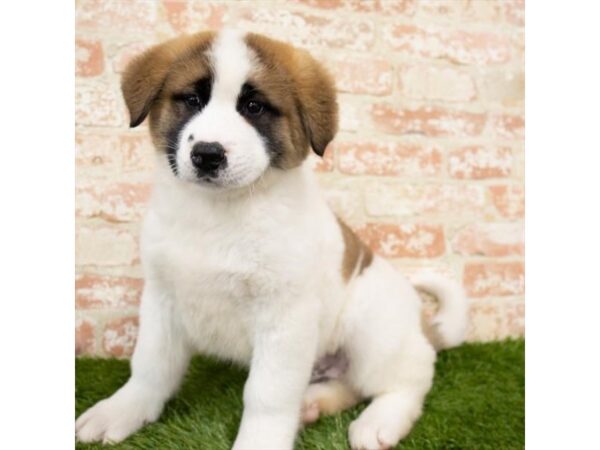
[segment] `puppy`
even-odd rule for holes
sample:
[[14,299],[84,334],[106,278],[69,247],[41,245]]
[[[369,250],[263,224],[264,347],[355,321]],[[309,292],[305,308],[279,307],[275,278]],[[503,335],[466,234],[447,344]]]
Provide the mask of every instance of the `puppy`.
[[387,449],[407,435],[420,413],[434,373],[435,348],[451,347],[463,342],[467,321],[466,300],[458,285],[430,274],[417,281],[417,286],[438,297],[441,309],[430,323],[421,324],[421,301],[413,286],[383,259],[373,254],[327,207],[306,159],[311,149],[321,156],[337,130],[337,107],[333,80],[307,52],[262,36],[227,30],[218,33],[204,32],[171,40],[148,50],[129,65],[122,80],[122,89],[133,128],[147,117],[158,160],[157,179],[143,227],[141,245],[145,284],[140,310],[140,327],[128,382],[112,396],[98,403],[78,418],[75,428],[79,441],[119,442],[159,416],[164,404],[177,390],[192,354],[199,352],[250,366],[243,396],[244,412],[233,449],[292,450],[299,424],[349,407],[367,398],[373,401],[350,426],[349,438],[352,449]]

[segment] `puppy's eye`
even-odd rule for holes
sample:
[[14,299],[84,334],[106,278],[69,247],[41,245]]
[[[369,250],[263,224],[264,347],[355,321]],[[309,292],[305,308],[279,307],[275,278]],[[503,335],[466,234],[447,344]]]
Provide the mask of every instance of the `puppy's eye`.
[[201,106],[201,101],[198,95],[192,94],[183,97],[183,99],[182,99],[186,105],[187,106],[191,108],[197,108]]
[[245,105],[245,109],[247,114],[253,116],[257,116],[263,113],[265,108],[263,103],[257,101],[251,100]]

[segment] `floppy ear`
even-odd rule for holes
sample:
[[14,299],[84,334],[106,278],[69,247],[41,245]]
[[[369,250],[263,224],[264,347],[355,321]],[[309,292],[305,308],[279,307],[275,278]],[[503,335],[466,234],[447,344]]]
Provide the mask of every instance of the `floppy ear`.
[[198,35],[191,36],[182,36],[152,47],[131,61],[122,76],[121,87],[124,99],[130,115],[130,127],[135,127],[141,124],[150,111],[152,104],[159,94],[171,66],[176,59],[185,51],[189,49],[191,43],[202,36]]
[[298,67],[297,90],[303,124],[313,149],[319,156],[323,156],[326,147],[333,139],[337,131],[338,123],[338,108],[334,81],[324,68],[311,56],[303,50],[298,50]]
[[170,42],[168,42],[149,49],[131,61],[128,65],[122,77],[121,86],[123,96],[130,115],[130,127],[135,127],[142,123],[149,112],[152,104],[158,95],[168,72],[169,68],[175,57],[172,51],[169,50]]

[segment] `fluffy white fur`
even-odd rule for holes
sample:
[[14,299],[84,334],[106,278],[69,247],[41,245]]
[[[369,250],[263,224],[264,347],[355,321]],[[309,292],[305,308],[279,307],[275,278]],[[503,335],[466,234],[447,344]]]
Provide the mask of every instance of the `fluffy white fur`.
[[[185,137],[191,132],[197,140],[228,141],[229,158],[239,158],[239,164],[230,164],[229,186],[246,186],[221,190],[203,188],[182,170],[176,179],[161,155],[159,176],[144,224],[141,247],[146,282],[141,305],[139,337],[131,363],[132,378],[115,394],[92,407],[77,420],[76,427],[79,441],[119,442],[147,423],[157,419],[165,402],[176,392],[192,354],[199,352],[250,365],[250,373],[244,389],[244,414],[233,449],[291,450],[303,414],[308,422],[320,413],[342,409],[365,397],[374,400],[351,426],[349,436],[352,449],[387,449],[407,434],[418,416],[432,381],[436,352],[421,330],[421,301],[412,285],[379,256],[363,272],[347,282],[342,277],[344,242],[338,222],[324,201],[308,164],[285,172],[267,167],[266,151],[255,131],[236,115],[234,99],[252,62],[238,35],[227,34],[213,48],[217,76],[210,104],[183,129],[177,165],[185,167],[190,150]],[[441,310],[434,321],[447,346],[461,344],[466,327],[466,306],[461,289],[444,279],[420,279],[419,286],[440,296]],[[343,346],[351,365],[343,379],[308,387],[312,367],[318,358]]]

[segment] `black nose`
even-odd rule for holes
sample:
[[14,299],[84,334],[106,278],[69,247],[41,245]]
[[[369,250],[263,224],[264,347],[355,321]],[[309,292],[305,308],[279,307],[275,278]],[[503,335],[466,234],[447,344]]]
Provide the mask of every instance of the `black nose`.
[[191,160],[193,164],[199,172],[201,174],[207,174],[214,175],[218,169],[224,166],[225,162],[225,150],[222,145],[217,142],[198,142],[192,147],[191,156]]

